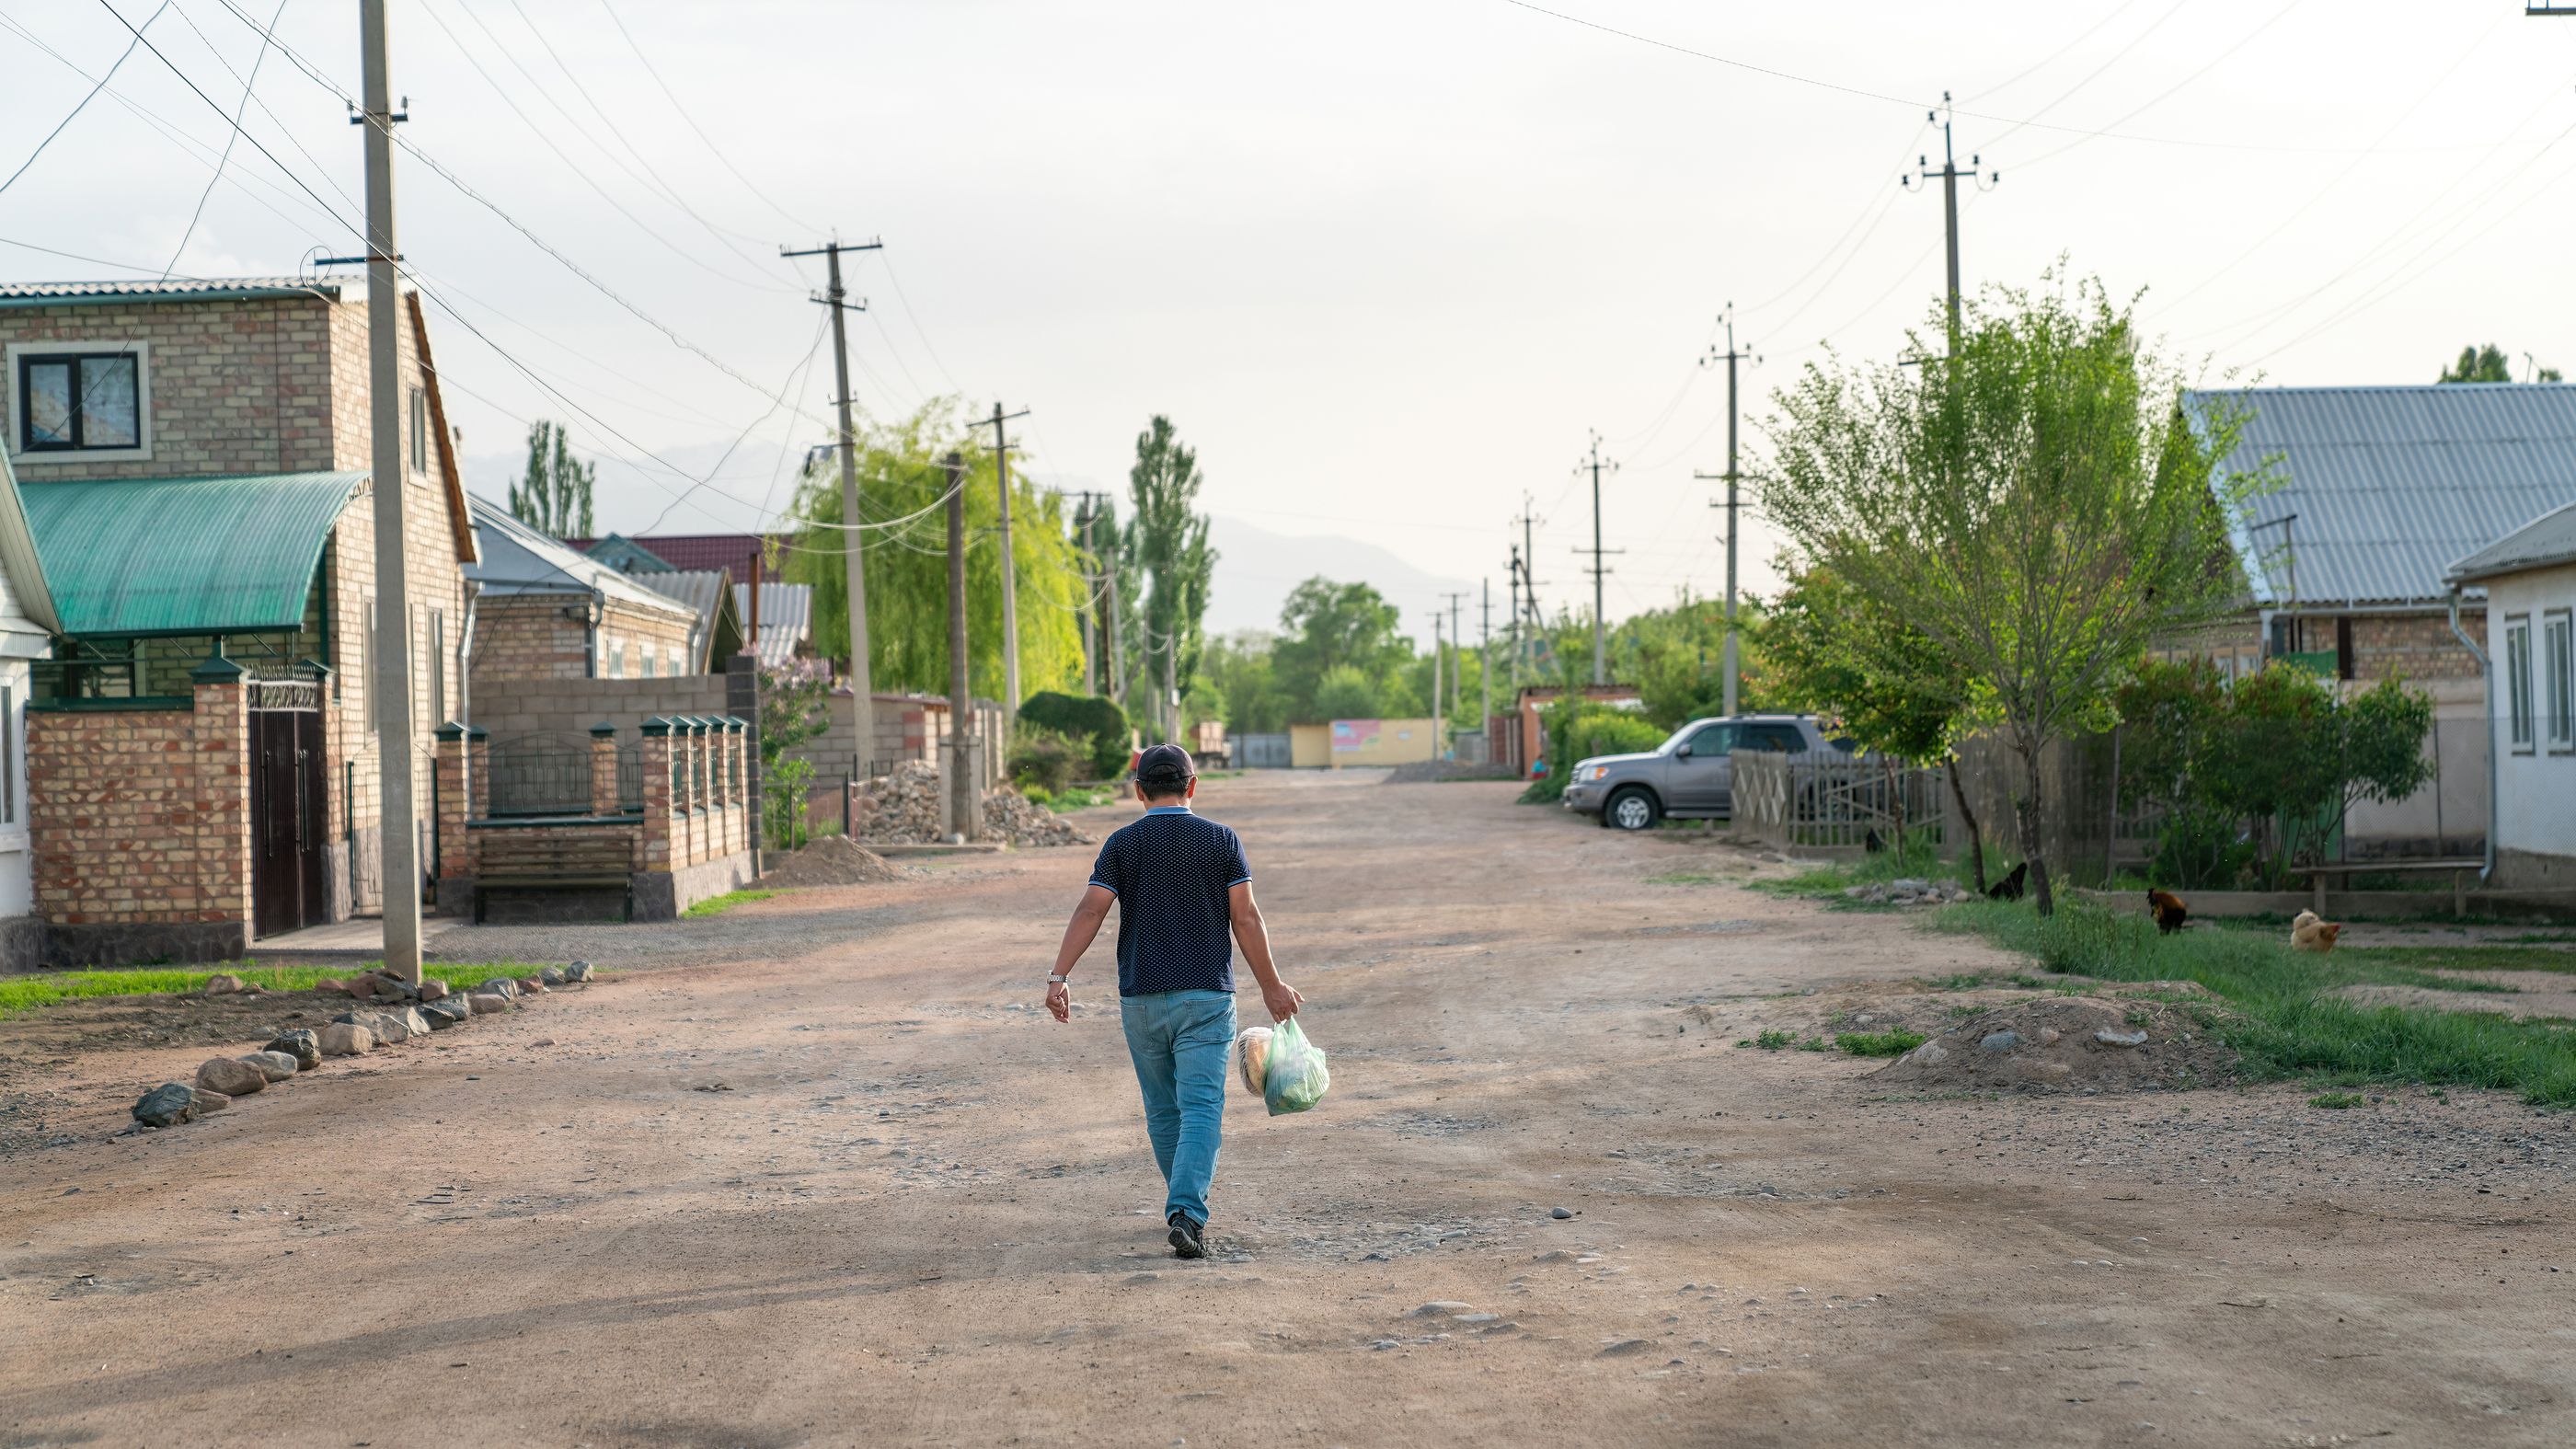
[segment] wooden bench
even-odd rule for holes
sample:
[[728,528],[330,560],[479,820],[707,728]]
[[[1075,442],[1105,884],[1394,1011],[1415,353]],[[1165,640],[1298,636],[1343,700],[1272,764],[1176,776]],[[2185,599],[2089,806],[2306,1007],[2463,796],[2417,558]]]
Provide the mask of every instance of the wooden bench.
[[2482,858],[2457,858],[2453,859],[2337,862],[2295,868],[2294,873],[2304,873],[2312,879],[2313,908],[2321,917],[2326,911],[2327,883],[2330,878],[2346,879],[2361,874],[2451,872],[2454,915],[2466,917],[2467,874],[2483,869],[2485,863]]
[[615,889],[621,893],[621,919],[632,922],[634,906],[632,884],[634,841],[631,833],[613,834],[588,825],[573,831],[534,822],[515,822],[499,828],[485,827],[478,832],[478,872],[475,883],[474,920],[478,925],[486,919],[486,894],[492,890],[563,891]]

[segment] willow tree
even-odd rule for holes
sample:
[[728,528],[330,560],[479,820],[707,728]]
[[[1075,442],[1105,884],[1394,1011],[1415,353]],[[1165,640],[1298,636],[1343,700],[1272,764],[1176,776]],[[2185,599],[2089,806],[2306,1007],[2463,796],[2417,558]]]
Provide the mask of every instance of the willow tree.
[[[972,447],[971,424],[951,403],[935,402],[900,422],[870,425],[861,433],[856,463],[861,501],[872,686],[943,694],[949,686],[944,501],[949,484],[941,459],[953,449],[965,455],[969,677],[973,693],[998,699],[1004,691],[998,488],[990,451]],[[1079,612],[1091,595],[1060,496],[1039,491],[1026,480],[1024,465],[1013,470],[1013,535],[1022,685],[1027,692],[1076,688],[1082,671]],[[843,523],[836,457],[826,452],[801,481],[791,514],[797,529],[782,568],[787,580],[815,585],[812,615],[818,653],[846,659],[849,641]]]
[[[2240,416],[2220,409],[2184,416],[2180,374],[2141,345],[2131,313],[2091,280],[2074,288],[1989,289],[1951,330],[1937,309],[1927,335],[1949,342],[1948,355],[1910,366],[1809,365],[1768,424],[1774,457],[1756,476],[1757,497],[1803,566],[1823,566],[1871,608],[1914,629],[1941,655],[1963,716],[1992,725],[2020,764],[2014,820],[2038,910],[2055,905],[2042,834],[2043,754],[2055,740],[2109,723],[2112,691],[2153,642],[2231,611],[2244,586],[2227,544],[2225,517],[2257,480],[2219,471],[2240,432]],[[1937,351],[1914,337],[1916,356]]]

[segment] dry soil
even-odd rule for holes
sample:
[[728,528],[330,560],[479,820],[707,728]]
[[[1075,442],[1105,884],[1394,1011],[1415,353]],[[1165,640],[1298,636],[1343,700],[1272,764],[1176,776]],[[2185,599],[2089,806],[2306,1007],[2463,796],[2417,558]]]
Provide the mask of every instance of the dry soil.
[[[50,1036],[2,1109],[38,1103],[65,1144],[0,1159],[0,1444],[523,1445],[2054,1445],[2565,1444],[2576,1440],[2576,1246],[2568,1229],[2569,1121],[2491,1095],[2398,1093],[2346,1112],[2309,1108],[2313,1088],[1928,1096],[1839,1053],[1738,1048],[1759,1030],[1930,1029],[2033,993],[1927,985],[2020,965],[1899,913],[1830,911],[1741,889],[1753,859],[1688,832],[1630,838],[1511,802],[1512,786],[1256,773],[1203,788],[1201,807],[1243,830],[1282,959],[1333,1062],[1333,1094],[1312,1114],[1274,1119],[1236,1092],[1217,1187],[1214,1261],[1166,1257],[1104,943],[1083,966],[1070,1026],[1037,1011],[1041,979],[1090,852],[1020,851],[972,872],[790,893],[693,926],[718,965],[657,967],[271,1089],[199,1125],[117,1138],[133,1092],[196,1064],[203,1044]],[[0,1051],[25,1053],[38,1029],[8,1024]]]

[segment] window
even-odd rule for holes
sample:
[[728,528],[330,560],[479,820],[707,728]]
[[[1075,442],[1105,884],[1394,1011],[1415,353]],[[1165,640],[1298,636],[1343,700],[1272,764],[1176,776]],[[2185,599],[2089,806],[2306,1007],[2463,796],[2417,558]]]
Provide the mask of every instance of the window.
[[641,644],[642,675],[646,677],[654,676],[657,672],[658,658],[658,647],[653,641],[646,641]]
[[371,595],[363,599],[364,624],[359,665],[362,698],[364,705],[364,728],[371,733],[377,728],[375,681],[372,672],[378,654],[376,601]]
[[1804,733],[1796,725],[1781,723],[1758,723],[1746,726],[1744,748],[1757,751],[1803,753],[1807,747]]
[[2545,714],[2548,747],[2555,752],[2576,749],[2576,616],[2566,609],[2544,615],[2542,645]]
[[2356,651],[2353,618],[2340,616],[2336,621],[2337,678],[2346,681],[2357,680],[2356,665]]
[[120,346],[96,344],[21,344],[10,347],[17,424],[13,444],[17,454],[80,453],[148,457],[146,431],[149,407],[145,343]]
[[2534,702],[2532,644],[2529,616],[2521,615],[2507,617],[2505,631],[2506,678],[2507,682],[2505,701],[2511,747],[2517,752],[2530,752],[2534,741]]
[[428,675],[431,725],[438,726],[448,722],[446,699],[446,664],[444,614],[442,609],[433,608],[428,611]]
[[0,685],[0,826],[15,826],[18,822],[16,785],[18,765],[19,720],[14,686]]
[[425,479],[430,470],[428,423],[429,416],[425,389],[414,388],[409,391],[409,465],[411,472]]
[[1736,727],[1728,724],[1717,724],[1704,727],[1689,738],[1681,753],[1697,760],[1725,756],[1733,750]]
[[626,674],[626,651],[625,640],[611,638],[604,641],[609,676],[613,678],[623,678]]

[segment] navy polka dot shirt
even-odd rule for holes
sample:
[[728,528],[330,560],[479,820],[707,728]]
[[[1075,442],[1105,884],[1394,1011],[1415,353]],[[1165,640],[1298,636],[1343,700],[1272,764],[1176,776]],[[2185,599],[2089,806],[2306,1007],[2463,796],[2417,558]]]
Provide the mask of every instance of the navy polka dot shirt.
[[1117,945],[1120,995],[1137,996],[1187,990],[1232,991],[1229,890],[1251,877],[1238,835],[1229,828],[1177,806],[1161,806],[1111,834],[1103,844],[1090,879],[1118,896],[1120,917]]

